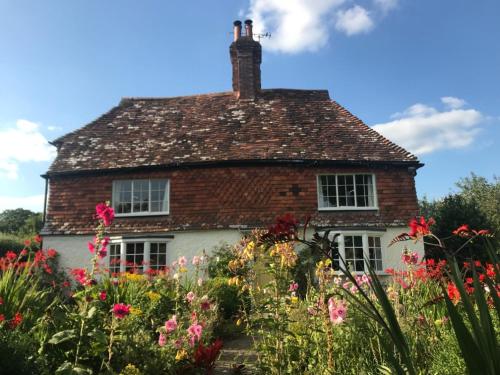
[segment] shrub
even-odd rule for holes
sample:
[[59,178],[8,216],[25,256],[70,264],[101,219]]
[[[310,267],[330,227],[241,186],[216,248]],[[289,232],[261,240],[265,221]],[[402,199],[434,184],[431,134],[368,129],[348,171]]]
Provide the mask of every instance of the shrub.
[[7,251],[15,251],[13,252],[19,253],[25,247],[24,242],[23,240],[16,235],[10,234],[0,233],[0,257],[3,257]]

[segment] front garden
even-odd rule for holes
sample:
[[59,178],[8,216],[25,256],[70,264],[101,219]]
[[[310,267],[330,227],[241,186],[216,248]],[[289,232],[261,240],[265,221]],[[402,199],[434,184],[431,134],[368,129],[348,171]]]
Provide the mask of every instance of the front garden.
[[[327,231],[304,239],[304,226],[288,214],[280,218],[266,231],[253,231],[238,244],[220,249],[210,257],[204,254],[188,259],[181,257],[168,267],[143,274],[132,272],[110,275],[105,266],[109,241],[106,233],[114,218],[113,210],[104,203],[96,207],[96,236],[85,250],[93,254],[91,263],[66,275],[57,268],[58,253],[53,249],[40,249],[41,237],[25,241],[25,248],[17,252],[9,251],[0,261],[0,367],[2,374],[210,374],[216,371],[217,361],[227,339],[242,336],[251,337],[257,358],[251,366],[234,366],[234,373],[294,374],[500,374],[499,328],[500,324],[500,272],[498,252],[488,231],[463,225],[449,234],[454,245],[460,239],[460,248],[447,248],[448,239],[437,238],[432,232],[432,221],[419,218],[411,221],[409,231],[393,240],[408,244],[402,255],[403,270],[386,270],[387,276],[378,277],[368,260],[365,274],[353,273],[339,254],[335,236]],[[440,251],[440,259],[420,259],[410,250],[414,241],[427,241]],[[468,247],[482,245],[487,260],[457,260],[456,256]]]

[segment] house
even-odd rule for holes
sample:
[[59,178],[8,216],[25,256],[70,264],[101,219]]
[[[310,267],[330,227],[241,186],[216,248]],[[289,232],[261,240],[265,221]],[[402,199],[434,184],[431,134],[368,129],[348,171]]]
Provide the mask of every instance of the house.
[[[208,251],[222,242],[234,243],[249,229],[269,226],[280,214],[291,213],[300,219],[311,214],[310,231],[329,229],[340,234],[340,252],[361,272],[363,255],[367,255],[380,273],[387,267],[400,267],[401,247],[387,247],[391,239],[406,230],[408,220],[417,214],[417,204],[414,177],[421,164],[415,156],[381,136],[331,98],[327,90],[261,89],[261,44],[253,38],[252,21],[245,21],[243,34],[241,21],[234,22],[234,41],[230,46],[233,90],[229,92],[165,98],[123,98],[118,105],[91,123],[53,141],[58,151],[57,157],[44,177],[47,182],[44,246],[59,249],[63,266],[83,265],[90,258],[85,245],[91,239],[95,229],[94,209],[96,202],[111,201],[117,215],[111,230],[112,240],[108,258],[112,271],[127,270],[126,262],[144,263],[144,269],[162,267],[181,255],[192,256],[204,249]],[[423,255],[423,248],[413,248]]]

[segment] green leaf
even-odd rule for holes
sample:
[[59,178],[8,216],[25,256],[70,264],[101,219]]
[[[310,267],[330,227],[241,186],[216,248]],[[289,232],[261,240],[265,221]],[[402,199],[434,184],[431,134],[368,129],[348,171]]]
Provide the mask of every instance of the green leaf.
[[67,330],[61,331],[53,335],[51,339],[47,340],[49,344],[57,345],[62,343],[76,338],[76,333],[74,329],[69,329],[71,330]]
[[96,311],[97,310],[95,306],[92,306],[89,310],[87,314],[87,318],[90,318],[88,319],[92,318]]

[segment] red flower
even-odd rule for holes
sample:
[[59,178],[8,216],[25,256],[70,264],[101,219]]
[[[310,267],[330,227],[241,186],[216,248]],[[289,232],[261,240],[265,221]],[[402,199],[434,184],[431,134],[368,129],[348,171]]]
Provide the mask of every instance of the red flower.
[[93,243],[92,242],[88,242],[88,249],[91,254],[94,254],[95,250],[95,247]]
[[16,313],[13,319],[11,319],[10,324],[10,328],[13,329],[14,329],[22,323],[23,318],[21,314],[22,313],[17,312]]
[[21,249],[20,256],[25,256],[29,253],[28,252],[26,249],[23,249],[22,251]]
[[194,363],[196,367],[204,369],[209,371],[212,370],[221,350],[223,343],[221,339],[216,339],[211,345],[206,347],[200,342],[194,354]]
[[24,245],[26,246],[30,246],[31,244],[31,240],[27,239],[24,241]]
[[454,235],[463,236],[467,235],[470,231],[469,225],[463,224],[452,232]]
[[8,261],[13,261],[17,258],[17,254],[12,251],[7,251],[7,254],[6,252],[5,256]]
[[450,282],[448,284],[447,293],[448,291],[448,296],[453,303],[456,304],[460,301],[460,294],[456,285]]
[[41,243],[42,241],[42,237],[38,234],[34,237],[34,241],[37,243]]
[[288,213],[280,217],[276,217],[276,223],[269,227],[268,233],[278,239],[285,239],[294,238],[297,232],[298,222],[293,215]]
[[478,231],[474,230],[472,232],[477,236],[490,236],[490,231],[488,230],[483,229]]
[[105,301],[107,297],[107,292],[105,291],[101,291],[99,295],[99,299],[102,301]]
[[53,258],[57,256],[58,254],[56,250],[54,249],[48,249],[47,252],[47,257],[49,258]]
[[118,303],[120,304],[115,304],[113,307],[113,314],[114,314],[116,318],[121,319],[125,318],[130,312],[130,305],[126,305],[122,303]]
[[4,321],[5,321],[5,315],[4,314],[0,314],[0,323]]
[[115,216],[114,209],[108,206],[108,205],[104,203],[100,203],[96,205],[96,214],[98,218],[102,220],[105,226],[110,226]]
[[421,216],[419,220],[418,218],[414,218],[409,222],[410,231],[408,234],[410,237],[425,236],[431,233],[430,228],[434,223],[435,225],[435,220],[431,217],[427,222],[423,216]]
[[87,271],[84,269],[79,268],[75,268],[70,271],[73,276],[77,282],[81,284],[82,286],[86,286],[90,284],[90,280],[87,275]]

